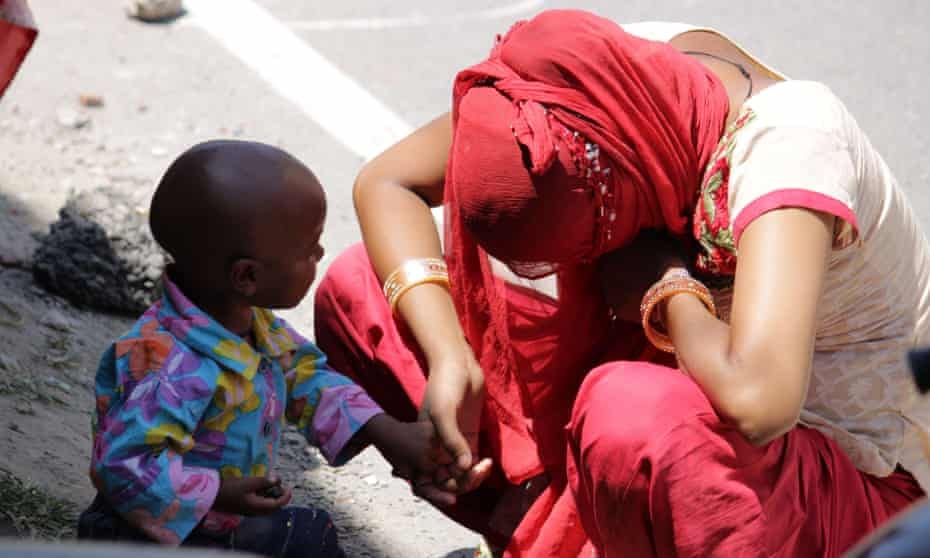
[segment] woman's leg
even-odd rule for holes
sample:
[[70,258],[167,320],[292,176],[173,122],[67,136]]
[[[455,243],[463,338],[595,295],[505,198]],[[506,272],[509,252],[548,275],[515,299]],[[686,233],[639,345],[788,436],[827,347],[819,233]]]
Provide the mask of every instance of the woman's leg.
[[904,472],[882,480],[860,473],[829,438],[812,429],[799,427],[764,447],[753,447],[741,434],[721,422],[697,385],[677,370],[646,363],[616,362],[595,369],[586,379],[577,398],[570,427],[569,478],[585,529],[604,557],[633,556],[838,556],[881,522],[921,494],[914,480]]
[[332,368],[356,381],[390,414],[399,420],[416,421],[419,405],[426,389],[425,361],[411,333],[395,321],[382,292],[380,283],[370,263],[363,244],[355,244],[338,256],[331,265],[317,288],[314,305],[315,340],[320,349],[325,353]]

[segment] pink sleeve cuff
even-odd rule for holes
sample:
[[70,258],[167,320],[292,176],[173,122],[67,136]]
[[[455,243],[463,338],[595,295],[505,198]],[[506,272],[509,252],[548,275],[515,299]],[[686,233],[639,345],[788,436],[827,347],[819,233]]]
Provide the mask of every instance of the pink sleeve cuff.
[[343,451],[355,434],[373,417],[384,412],[366,393],[360,386],[351,384],[324,388],[312,422],[312,436],[315,443],[320,449],[330,464],[339,466],[352,457],[352,455],[343,455]]
[[771,192],[751,202],[737,215],[733,225],[734,242],[738,243],[743,232],[748,225],[763,214],[778,209],[789,207],[802,208],[829,214],[848,223],[854,232],[854,236],[858,237],[858,225],[855,213],[846,203],[822,193],[803,189],[784,189]]

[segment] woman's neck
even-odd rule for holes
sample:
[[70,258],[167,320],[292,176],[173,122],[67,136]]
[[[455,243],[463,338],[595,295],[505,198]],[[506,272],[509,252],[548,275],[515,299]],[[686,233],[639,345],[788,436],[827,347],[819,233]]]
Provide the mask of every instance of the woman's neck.
[[731,42],[718,34],[702,30],[697,30],[684,33],[672,39],[669,44],[701,63],[720,79],[726,90],[729,101],[729,110],[726,121],[727,125],[735,121],[747,99],[763,90],[777,81],[765,72]]

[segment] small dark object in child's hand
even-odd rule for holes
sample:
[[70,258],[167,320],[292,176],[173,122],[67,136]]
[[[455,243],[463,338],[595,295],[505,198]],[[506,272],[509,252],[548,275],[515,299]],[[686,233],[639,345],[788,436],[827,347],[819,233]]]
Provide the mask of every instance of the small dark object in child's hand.
[[266,498],[273,499],[277,499],[283,496],[284,492],[283,488],[279,485],[275,485],[268,488],[260,492],[260,495]]

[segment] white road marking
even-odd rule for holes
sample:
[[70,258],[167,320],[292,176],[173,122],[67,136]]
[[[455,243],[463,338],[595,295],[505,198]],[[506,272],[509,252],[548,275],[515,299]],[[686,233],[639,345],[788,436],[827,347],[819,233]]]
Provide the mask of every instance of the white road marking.
[[479,20],[488,20],[510,18],[536,10],[544,4],[544,0],[523,0],[517,3],[484,10],[447,15],[428,15],[416,13],[400,17],[366,18],[329,19],[287,22],[292,29],[319,31],[346,30],[377,30],[397,28],[418,27],[439,24],[456,23]]
[[290,101],[352,152],[368,160],[412,131],[412,127],[350,77],[296,35],[266,10],[251,0],[185,0],[185,6],[197,26],[201,27],[259,75],[279,94]]

